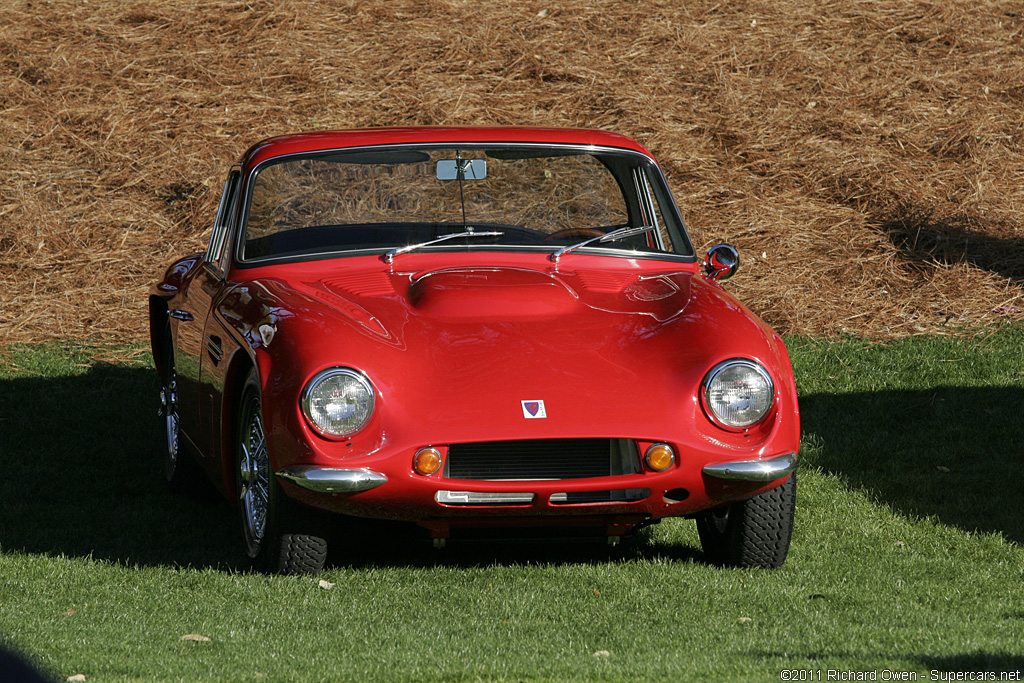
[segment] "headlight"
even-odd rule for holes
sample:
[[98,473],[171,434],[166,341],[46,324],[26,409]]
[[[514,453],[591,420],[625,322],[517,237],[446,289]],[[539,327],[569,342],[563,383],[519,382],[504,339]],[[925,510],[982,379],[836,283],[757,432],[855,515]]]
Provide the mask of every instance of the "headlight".
[[346,368],[330,368],[315,375],[307,384],[302,393],[301,402],[302,410],[312,427],[321,435],[331,438],[342,438],[356,433],[365,426],[373,412],[375,402],[373,386],[362,373]]
[[713,421],[726,428],[742,429],[757,423],[768,413],[773,401],[773,383],[766,370],[756,362],[742,359],[731,359],[716,365],[707,375],[702,385],[702,396],[705,408]]

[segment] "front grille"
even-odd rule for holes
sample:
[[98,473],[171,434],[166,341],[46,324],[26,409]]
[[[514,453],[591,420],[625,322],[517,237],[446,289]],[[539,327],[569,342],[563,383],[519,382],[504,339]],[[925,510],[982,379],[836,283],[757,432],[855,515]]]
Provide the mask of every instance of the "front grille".
[[445,464],[444,476],[452,479],[495,480],[576,479],[634,473],[639,471],[639,461],[635,441],[624,439],[579,438],[466,443],[450,445]]

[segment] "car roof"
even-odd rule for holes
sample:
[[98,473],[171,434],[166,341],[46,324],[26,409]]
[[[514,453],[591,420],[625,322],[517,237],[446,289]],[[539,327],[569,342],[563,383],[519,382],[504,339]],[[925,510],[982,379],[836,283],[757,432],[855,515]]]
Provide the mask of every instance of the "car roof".
[[286,155],[373,145],[429,143],[527,143],[579,145],[622,148],[639,152],[647,156],[652,156],[642,145],[624,135],[592,129],[536,127],[459,127],[424,126],[420,127],[397,127],[318,131],[271,137],[255,144],[246,152],[241,161],[243,168],[249,169],[270,158]]

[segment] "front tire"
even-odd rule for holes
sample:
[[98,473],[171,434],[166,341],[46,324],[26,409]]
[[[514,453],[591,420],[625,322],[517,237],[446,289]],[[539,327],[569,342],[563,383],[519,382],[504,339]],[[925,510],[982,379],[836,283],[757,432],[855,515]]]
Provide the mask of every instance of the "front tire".
[[796,476],[794,472],[781,486],[743,501],[737,502],[721,508],[702,513],[696,519],[698,532],[705,556],[709,562],[720,566],[778,568],[783,564],[789,549],[795,510]]
[[243,538],[247,554],[258,570],[287,574],[317,574],[323,569],[327,554],[327,542],[322,536],[308,533],[310,522],[307,514],[283,494],[271,467],[262,421],[261,396],[257,375],[253,369],[246,380],[239,405],[234,442],[235,482],[239,496],[238,505]]

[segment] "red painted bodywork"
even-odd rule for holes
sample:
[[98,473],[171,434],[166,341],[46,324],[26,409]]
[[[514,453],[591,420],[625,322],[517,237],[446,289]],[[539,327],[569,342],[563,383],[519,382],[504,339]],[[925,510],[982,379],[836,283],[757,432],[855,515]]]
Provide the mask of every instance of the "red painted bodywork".
[[[462,251],[409,253],[386,265],[378,256],[360,256],[242,268],[228,264],[221,280],[197,255],[174,263],[152,293],[154,350],[160,349],[165,311],[200,303],[193,322],[171,321],[178,366],[199,352],[178,402],[195,401],[196,412],[185,432],[204,467],[233,500],[230,470],[233,408],[241,378],[255,365],[263,391],[264,428],[274,471],[297,464],[369,469],[387,475],[387,484],[356,494],[317,494],[282,481],[285,493],[312,506],[358,516],[415,521],[444,537],[450,526],[557,524],[598,524],[617,534],[638,522],[694,513],[777,486],[712,481],[701,473],[706,464],[767,458],[798,451],[799,413],[789,357],[781,338],[720,286],[700,273],[697,262],[568,254],[556,265],[542,254]],[[588,479],[537,481],[463,481],[416,475],[411,466],[416,449],[453,443],[570,437],[607,437],[671,443],[679,457],[668,471]],[[422,142],[528,141],[621,147],[647,154],[639,144],[616,134],[559,129],[470,128],[409,128],[316,133],[275,138],[253,146],[242,159],[242,178],[258,163],[280,155],[371,144]],[[329,440],[315,434],[302,415],[298,397],[309,377],[333,365],[365,371],[376,390],[376,408],[368,426],[348,440]],[[774,380],[775,400],[769,417],[748,431],[728,431],[714,425],[703,413],[699,396],[702,378],[718,363],[738,356],[761,362]],[[437,490],[536,493],[532,506],[450,507],[435,502]],[[547,497],[556,492],[648,488],[652,494],[640,502],[552,505]],[[182,331],[190,325],[217,339],[224,356],[217,362]],[[547,419],[524,419],[521,400],[544,399]]]

